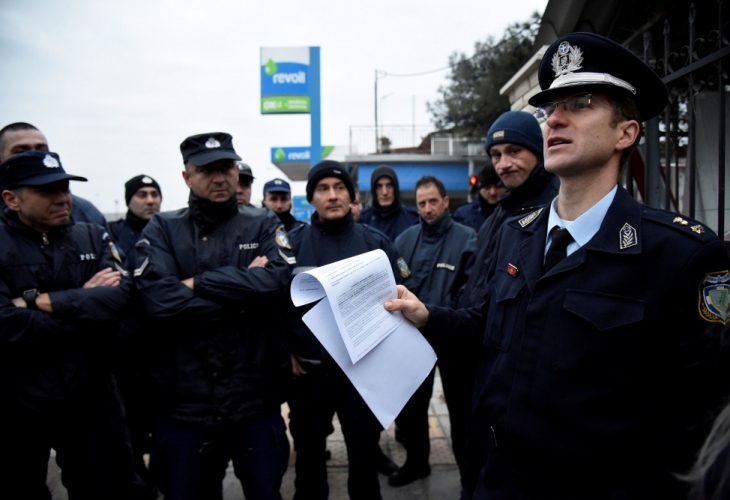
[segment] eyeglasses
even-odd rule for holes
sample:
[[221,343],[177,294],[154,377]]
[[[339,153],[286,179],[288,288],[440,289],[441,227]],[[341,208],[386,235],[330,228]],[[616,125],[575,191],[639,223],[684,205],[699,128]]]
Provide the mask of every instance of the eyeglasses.
[[594,101],[604,103],[591,94],[587,93],[573,95],[563,100],[549,102],[538,106],[534,113],[535,117],[538,119],[546,119],[550,117],[561,104],[564,104],[565,110],[568,111],[579,111],[587,108]]

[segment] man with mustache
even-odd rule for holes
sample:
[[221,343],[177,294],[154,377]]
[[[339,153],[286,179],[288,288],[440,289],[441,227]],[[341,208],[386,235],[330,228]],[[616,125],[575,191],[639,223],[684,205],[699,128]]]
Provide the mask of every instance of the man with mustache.
[[166,499],[220,499],[223,479],[230,459],[236,472],[247,498],[280,500],[280,482],[287,467],[289,446],[280,409],[291,374],[290,357],[280,322],[279,299],[287,293],[294,258],[283,225],[272,211],[250,207],[238,207],[235,194],[239,176],[231,135],[218,132],[187,137],[180,147],[185,168],[181,175],[190,189],[188,208],[155,215],[145,228],[136,247],[135,283],[141,294],[143,307],[151,325],[149,364],[159,404],[150,469]]

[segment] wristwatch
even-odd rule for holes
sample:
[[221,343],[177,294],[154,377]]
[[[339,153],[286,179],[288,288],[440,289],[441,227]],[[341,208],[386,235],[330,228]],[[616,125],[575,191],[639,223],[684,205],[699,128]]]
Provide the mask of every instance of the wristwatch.
[[27,308],[33,310],[38,310],[36,302],[37,297],[41,293],[36,289],[30,289],[23,292],[22,297],[26,304]]

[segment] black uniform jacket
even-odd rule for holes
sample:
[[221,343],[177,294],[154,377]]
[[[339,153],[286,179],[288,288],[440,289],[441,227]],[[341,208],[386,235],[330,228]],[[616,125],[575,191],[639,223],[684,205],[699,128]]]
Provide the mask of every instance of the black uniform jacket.
[[[377,249],[383,249],[392,263],[396,283],[401,284],[411,274],[404,260],[397,255],[393,246],[387,237],[379,231],[370,227],[355,223],[351,213],[338,221],[323,223],[315,212],[311,218],[311,224],[297,228],[291,234],[292,246],[296,252],[297,266],[295,273],[311,268],[322,266]],[[294,354],[305,360],[324,361],[334,362],[322,345],[300,319],[313,305],[296,308],[296,319],[290,323],[291,337],[291,349]]]
[[509,219],[501,229],[490,269],[487,300],[482,307],[456,311],[433,306],[425,333],[431,336],[475,330],[484,332],[482,360],[474,394],[473,418],[492,435],[493,444],[484,460],[489,491],[500,492],[500,468],[511,470],[542,493],[523,498],[569,498],[569,486],[581,492],[578,498],[683,498],[684,488],[670,473],[687,471],[707,429],[708,409],[719,405],[712,365],[704,359],[715,339],[703,336],[710,322],[727,320],[709,312],[704,297],[710,281],[727,280],[729,256],[717,236],[696,222],[640,205],[620,187],[596,236],[543,276],[542,271],[549,207]]
[[[104,229],[96,224],[74,223],[43,235],[22,224],[16,213],[5,208],[0,215],[0,348],[0,398],[5,412],[18,407],[34,412],[42,412],[56,408],[63,402],[79,401],[87,394],[107,388],[110,382],[110,362],[109,344],[113,339],[114,325],[124,314],[131,284],[129,276],[123,276],[120,285],[112,287],[81,288],[94,274],[108,267],[120,270],[118,255]],[[37,310],[16,307],[11,301],[30,289],[36,289],[41,293],[49,293],[53,310],[51,314]]]
[[149,220],[142,219],[129,212],[125,217],[109,224],[110,233],[118,248],[122,251],[124,256],[130,267],[134,268],[136,260],[135,255],[135,246],[139,239],[142,231],[147,224]]
[[[136,246],[137,260],[135,282],[141,294],[144,312],[155,321],[156,333],[153,343],[150,370],[161,390],[163,413],[173,418],[203,424],[237,421],[277,408],[284,398],[285,382],[291,379],[289,357],[280,323],[279,305],[288,288],[294,260],[285,230],[273,212],[251,207],[237,207],[234,198],[223,204],[210,202],[191,194],[189,208],[154,215]],[[256,256],[267,256],[267,266],[247,269]],[[194,291],[180,282],[194,276]]]
[[477,244],[477,253],[472,271],[458,298],[458,307],[463,308],[478,306],[483,302],[487,283],[486,277],[496,244],[496,235],[503,223],[521,209],[541,206],[551,202],[558,194],[559,180],[555,175],[546,171],[543,162],[539,162],[535,167],[528,178],[522,185],[507,192],[500,199],[495,210],[485,221],[478,231]]
[[408,287],[424,303],[446,306],[451,306],[454,294],[465,281],[470,271],[476,246],[476,232],[470,227],[454,222],[448,210],[430,224],[421,219],[419,224],[406,229],[396,240],[395,246],[401,256],[408,262],[412,274]]

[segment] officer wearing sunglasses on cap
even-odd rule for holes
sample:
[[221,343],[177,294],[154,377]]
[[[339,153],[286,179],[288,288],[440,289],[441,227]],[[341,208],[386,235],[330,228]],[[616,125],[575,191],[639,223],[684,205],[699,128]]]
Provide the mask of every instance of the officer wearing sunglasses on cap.
[[547,51],[538,70],[542,91],[529,99],[546,125],[544,148],[545,169],[560,178],[559,195],[549,204],[517,215],[503,224],[489,271],[486,302],[479,308],[460,310],[426,306],[401,286],[398,300],[386,302],[386,310],[401,310],[429,338],[483,335],[481,365],[473,397],[472,426],[490,437],[485,447],[471,458],[482,463],[478,482],[465,498],[684,499],[688,492],[674,474],[688,470],[706,432],[711,411],[719,405],[721,388],[708,354],[719,350],[719,339],[703,334],[710,324],[729,322],[730,260],[721,240],[703,224],[670,212],[643,206],[618,185],[619,167],[637,145],[644,121],[658,115],[667,103],[667,90],[657,75],[631,52],[611,40],[591,33],[574,33],[557,40]]

